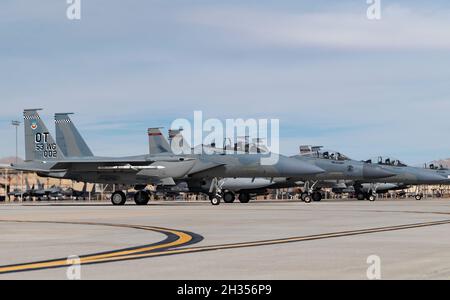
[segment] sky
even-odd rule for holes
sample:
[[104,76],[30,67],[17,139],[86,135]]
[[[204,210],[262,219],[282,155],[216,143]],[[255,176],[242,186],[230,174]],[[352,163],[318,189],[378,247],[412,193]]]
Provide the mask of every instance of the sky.
[[[195,110],[201,110],[206,118],[276,118],[280,120],[281,154],[296,154],[300,144],[321,145],[338,150],[355,159],[365,159],[379,155],[391,155],[412,164],[450,157],[450,3],[446,1],[381,1],[381,20],[367,20],[367,0],[338,1],[264,0],[235,0],[219,1],[193,0],[127,1],[111,0],[81,1],[81,20],[69,20],[66,15],[68,4],[62,0],[2,0],[0,4],[0,130],[2,137],[0,157],[11,156],[15,153],[15,133],[9,121],[21,118],[23,108],[43,108],[41,115],[53,131],[52,115],[57,112],[75,112],[73,119],[95,154],[105,156],[134,155],[148,152],[146,127],[169,126],[175,118],[192,119]],[[23,128],[19,129],[19,151],[23,157]]]

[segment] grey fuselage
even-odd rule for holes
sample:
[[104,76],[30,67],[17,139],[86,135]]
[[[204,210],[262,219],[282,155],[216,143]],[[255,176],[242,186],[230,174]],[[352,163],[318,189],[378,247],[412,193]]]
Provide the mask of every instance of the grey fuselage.
[[417,167],[405,166],[398,166],[379,164],[373,164],[378,165],[382,168],[386,170],[395,174],[396,175],[391,177],[375,180],[366,180],[363,182],[374,183],[395,183],[409,185],[419,185],[423,184],[425,185],[434,184],[438,185],[443,184],[450,184],[448,177],[433,170],[426,169]]
[[[316,188],[333,186],[333,180],[361,180],[379,178],[394,175],[379,167],[364,163],[359,161],[347,159],[343,160],[337,160],[321,158],[308,155],[297,155],[289,158],[304,163],[323,169],[323,173],[283,176],[278,173],[273,176],[265,175],[267,176],[256,178],[229,178],[232,176],[222,176],[226,178],[222,182],[222,188],[233,192],[246,191],[250,191],[254,192],[269,189],[289,188],[303,185],[305,181],[318,181]],[[200,191],[209,187],[207,183],[202,184],[192,179],[188,181],[189,187],[194,191]]]
[[196,159],[196,163],[189,172],[187,177],[192,178],[244,178],[267,177],[271,178],[276,177],[310,177],[325,171],[319,167],[312,165],[307,162],[301,161],[281,155],[277,155],[277,159],[270,163],[265,163],[265,159],[267,162],[270,154],[242,153],[234,153],[226,152],[222,154],[196,154],[188,155],[188,157]]

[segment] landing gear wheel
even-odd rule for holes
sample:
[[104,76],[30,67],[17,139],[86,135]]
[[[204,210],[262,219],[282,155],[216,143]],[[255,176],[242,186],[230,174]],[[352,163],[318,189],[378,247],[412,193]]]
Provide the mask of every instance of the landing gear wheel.
[[217,195],[211,195],[210,197],[210,201],[212,205],[216,206],[220,204],[221,200],[219,196]]
[[126,194],[121,191],[117,191],[112,194],[111,199],[112,204],[115,205],[120,206],[125,204],[126,202]]
[[376,196],[374,195],[369,195],[368,198],[368,200],[372,202],[376,200]]
[[420,201],[422,199],[422,195],[416,195],[415,198],[415,200]]
[[304,201],[305,197],[309,195],[308,194],[307,192],[302,192],[300,195],[301,200]]
[[250,200],[250,195],[247,193],[240,193],[239,196],[239,201],[242,203],[248,203]]
[[142,205],[140,206],[147,205],[150,199],[148,192],[144,191],[138,191],[134,196],[134,200],[137,206],[138,205]]
[[306,195],[303,200],[305,203],[311,203],[312,201],[312,197],[310,195]]
[[357,199],[361,201],[366,199],[366,195],[363,193],[358,193],[357,195]]
[[320,192],[316,191],[317,192],[313,192],[312,197],[313,201],[316,201],[317,202],[322,200],[322,194]]
[[225,192],[223,196],[223,199],[225,203],[233,203],[235,200],[235,194],[232,192]]

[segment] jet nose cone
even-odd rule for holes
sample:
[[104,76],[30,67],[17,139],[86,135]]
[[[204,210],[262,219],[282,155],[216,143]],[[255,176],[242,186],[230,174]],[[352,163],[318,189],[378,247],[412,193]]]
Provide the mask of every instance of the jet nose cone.
[[418,177],[419,181],[428,184],[446,184],[450,183],[450,179],[447,177],[443,177],[445,176],[437,173],[428,172],[430,173],[424,173],[419,176]]
[[284,159],[280,160],[278,164],[280,173],[283,173],[283,176],[289,177],[304,176],[309,176],[318,174],[326,172],[325,170],[310,163],[305,162],[294,158],[290,158],[288,159]]
[[378,166],[369,165],[365,165],[363,168],[363,175],[364,179],[373,179],[386,178],[391,177],[397,175],[394,173],[389,171]]

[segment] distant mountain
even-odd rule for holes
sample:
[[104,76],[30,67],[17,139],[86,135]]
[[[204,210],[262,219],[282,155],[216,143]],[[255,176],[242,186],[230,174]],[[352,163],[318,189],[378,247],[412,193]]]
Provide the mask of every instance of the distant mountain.
[[[14,163],[16,162],[16,158],[14,157],[4,157],[6,158],[1,158],[0,160],[0,164],[9,164]],[[19,157],[18,159],[18,163],[22,163],[23,161],[23,159]]]
[[434,164],[439,166],[440,165],[444,166],[445,167],[450,168],[450,158],[448,159],[437,160],[433,162]]

